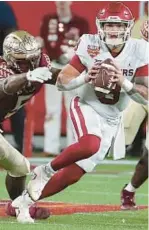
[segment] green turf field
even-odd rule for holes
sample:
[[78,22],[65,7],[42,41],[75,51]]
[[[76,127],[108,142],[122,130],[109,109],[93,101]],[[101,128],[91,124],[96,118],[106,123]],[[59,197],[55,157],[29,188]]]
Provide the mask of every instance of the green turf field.
[[[3,217],[0,218],[0,230],[17,230],[36,230],[40,229],[45,230],[51,229],[52,230],[128,230],[148,230],[148,214],[147,210],[140,210],[138,211],[117,211],[89,213],[79,213],[68,215],[55,215],[51,216],[48,220],[42,221],[36,221],[35,224],[25,224],[21,225],[17,223],[15,218],[11,218]],[[45,199],[45,201],[66,202],[77,204],[89,204],[116,205],[120,204],[120,191],[124,184],[128,182],[130,178],[135,166],[125,165],[103,165],[97,167],[96,172],[86,175],[81,181],[62,192],[54,196],[49,199]],[[147,182],[136,192],[136,201],[138,205],[147,205],[148,201],[147,190]],[[8,199],[8,197],[4,184],[5,173],[1,170],[0,175],[1,186],[0,193],[0,200]]]

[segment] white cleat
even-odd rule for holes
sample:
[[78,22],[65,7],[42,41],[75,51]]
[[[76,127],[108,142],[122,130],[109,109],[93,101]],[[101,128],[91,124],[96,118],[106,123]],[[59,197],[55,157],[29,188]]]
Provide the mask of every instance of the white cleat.
[[32,178],[29,182],[27,188],[29,194],[35,202],[36,201],[37,201],[41,195],[42,192],[45,186],[48,182],[51,177],[52,177],[53,173],[54,172],[48,173],[46,172],[45,168],[46,166],[44,165],[42,165],[37,167],[33,170],[32,174]]
[[17,216],[17,211],[16,209],[17,220],[18,222],[23,224],[26,223],[34,223],[34,219],[32,218],[31,217],[29,213],[29,210],[24,208],[25,209],[19,209],[18,212],[19,212]]
[[34,203],[31,199],[26,191],[22,194],[22,195],[16,198],[12,203],[12,207],[16,208],[15,209],[17,220],[20,223],[34,223],[34,219],[31,218],[29,211],[29,207]]

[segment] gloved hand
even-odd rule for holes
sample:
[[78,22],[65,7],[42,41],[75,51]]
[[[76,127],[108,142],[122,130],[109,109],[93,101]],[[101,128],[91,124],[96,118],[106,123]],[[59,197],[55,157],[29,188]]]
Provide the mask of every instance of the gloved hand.
[[39,67],[37,68],[32,71],[29,70],[26,75],[28,81],[32,82],[36,82],[43,83],[51,79],[52,79],[52,74],[49,69],[50,68],[44,67]]

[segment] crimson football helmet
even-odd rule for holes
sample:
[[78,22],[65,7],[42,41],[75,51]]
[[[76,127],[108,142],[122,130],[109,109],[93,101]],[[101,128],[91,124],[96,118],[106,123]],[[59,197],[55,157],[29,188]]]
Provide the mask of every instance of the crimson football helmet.
[[6,36],[5,40],[4,38],[3,49],[3,57],[6,62],[7,62],[8,66],[13,69],[20,73],[23,72],[27,72],[29,69],[32,70],[37,67],[38,67],[40,60],[41,54],[41,50],[34,36],[33,36],[27,32],[22,30],[18,30],[16,31],[15,31]]
[[[111,2],[109,5],[100,10],[96,18],[96,23],[99,35],[101,40],[108,45],[110,45],[115,47],[125,43],[129,38],[130,37],[132,28],[134,24],[134,19],[132,14],[129,8],[122,3],[120,2]],[[112,26],[112,23],[118,25],[123,25],[124,27],[123,31],[119,30],[119,29],[111,31],[107,31],[104,29],[104,25],[106,22],[109,26],[111,22],[111,24]]]

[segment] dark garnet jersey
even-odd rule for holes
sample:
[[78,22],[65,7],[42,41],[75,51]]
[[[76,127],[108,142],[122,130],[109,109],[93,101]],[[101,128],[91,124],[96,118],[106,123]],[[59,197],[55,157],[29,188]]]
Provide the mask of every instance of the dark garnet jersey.
[[44,40],[46,52],[47,52],[51,60],[57,60],[60,56],[62,54],[61,45],[68,45],[67,33],[72,29],[74,28],[78,29],[76,31],[78,38],[85,33],[88,33],[89,31],[89,27],[88,23],[84,18],[77,16],[73,15],[73,16],[70,22],[66,23],[60,22],[57,16],[58,15],[45,15],[43,19],[40,31],[40,35]]
[[[40,83],[32,84],[27,83],[21,90],[14,94],[13,95],[9,95],[5,94],[1,99],[0,97],[0,122],[1,122],[8,117],[9,117],[12,115],[21,107],[28,101],[30,100],[32,96],[33,96],[39,91],[42,86]],[[9,67],[2,57],[0,57],[0,84],[4,79],[9,78],[15,74],[17,74],[16,72]],[[42,54],[41,57],[39,67],[45,66],[49,66],[49,61],[48,57],[44,54]]]

